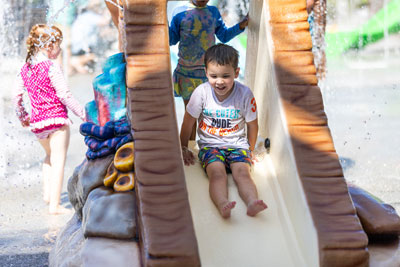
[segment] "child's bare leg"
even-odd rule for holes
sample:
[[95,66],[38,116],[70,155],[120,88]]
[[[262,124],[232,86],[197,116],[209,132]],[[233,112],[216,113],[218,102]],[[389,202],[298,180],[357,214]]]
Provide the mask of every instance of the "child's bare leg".
[[48,204],[50,201],[50,188],[51,170],[50,159],[50,155],[46,155],[46,159],[45,157],[42,167],[43,179],[43,200]]
[[212,162],[206,167],[206,171],[209,179],[209,190],[210,196],[215,205],[218,209],[220,213],[223,218],[229,218],[231,214],[231,210],[236,206],[236,202],[230,202],[228,198],[227,176],[224,163],[218,162]]
[[41,144],[44,149],[46,153],[46,155],[42,165],[43,183],[43,200],[47,203],[49,203],[50,199],[50,183],[51,173],[50,154],[51,154],[49,140],[48,138],[46,139],[38,139],[40,144]]
[[64,172],[64,168],[66,159],[66,155],[69,143],[69,137],[70,133],[69,130],[69,126],[64,126],[60,129],[49,136],[50,142],[51,154],[50,159],[52,168],[52,172],[53,176],[51,182],[50,202],[49,209],[49,214],[59,214],[64,213],[68,210],[60,206],[60,197],[63,184]]
[[[188,139],[191,140],[195,140],[196,138],[197,122],[195,122],[193,126],[193,127],[190,138]],[[185,109],[186,111],[186,107],[189,101],[190,100],[182,100],[184,101]]]
[[267,205],[263,201],[258,199],[258,195],[256,187],[251,177],[250,172],[250,167],[247,163],[241,162],[235,162],[230,165],[232,171],[232,175],[235,182],[238,188],[239,194],[242,199],[247,205],[247,215],[254,216],[258,213],[267,208]]

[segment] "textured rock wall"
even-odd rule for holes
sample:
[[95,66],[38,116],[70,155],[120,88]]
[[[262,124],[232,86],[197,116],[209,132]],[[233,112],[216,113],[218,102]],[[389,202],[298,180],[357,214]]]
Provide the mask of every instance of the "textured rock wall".
[[111,189],[103,186],[103,181],[107,168],[112,160],[113,155],[104,158],[93,160],[84,160],[75,170],[73,176],[69,179],[68,186],[69,199],[75,210],[75,214],[65,227],[58,237],[55,246],[50,255],[50,266],[84,266],[107,267],[112,265],[119,266],[141,266],[140,261],[139,245],[137,241],[136,216],[135,214],[136,204],[136,199],[134,191],[124,192],[115,192]]

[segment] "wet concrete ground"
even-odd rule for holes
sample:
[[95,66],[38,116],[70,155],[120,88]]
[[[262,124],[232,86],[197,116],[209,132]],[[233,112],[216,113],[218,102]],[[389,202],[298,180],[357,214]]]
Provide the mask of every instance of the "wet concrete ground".
[[340,157],[346,179],[355,184],[374,194],[400,211],[400,141],[399,137],[400,126],[400,35],[392,35],[388,40],[369,45],[366,49],[358,52],[351,51],[344,55],[341,59],[329,61],[327,78],[326,83],[322,86],[325,108],[337,152]]
[[[397,136],[400,131],[400,78],[400,37],[395,35],[389,42],[391,49],[385,59],[382,41],[358,53],[348,53],[342,58],[328,63],[329,71],[326,82],[322,87],[327,115],[337,151],[341,159],[346,179],[373,193],[400,211],[400,140]],[[47,215],[47,207],[42,200],[40,161],[45,154],[33,135],[26,129],[22,128],[13,113],[9,95],[3,93],[1,106],[3,110],[0,118],[1,126],[0,138],[1,142],[0,163],[0,266],[47,266],[48,254],[52,247],[58,232],[73,214],[54,216]],[[65,171],[64,189],[62,195],[62,205],[71,208],[66,191],[66,184],[74,169],[83,160],[86,149],[79,131],[80,120],[71,113],[74,123],[71,128],[71,139]],[[95,75],[77,75],[71,77],[69,81],[72,93],[83,104],[93,99],[91,82]],[[10,91],[13,85],[11,75],[0,84],[0,89]],[[182,121],[183,109],[182,102],[177,98],[176,105],[178,123]]]
[[[41,167],[41,161],[44,156],[44,152],[32,133],[27,129],[21,127],[12,109],[12,104],[8,95],[3,97],[4,108],[1,120],[2,133],[1,138],[2,152],[0,158],[0,194],[1,198],[0,213],[0,266],[25,266],[30,267],[47,266],[49,252],[52,247],[58,232],[72,216],[72,207],[69,202],[66,188],[67,182],[73,171],[84,159],[86,150],[83,140],[79,132],[80,119],[70,112],[70,117],[74,123],[71,127],[71,135],[65,171],[64,185],[61,200],[63,206],[71,209],[71,213],[63,215],[48,215],[47,206],[42,200]],[[83,104],[93,99],[93,92],[91,82],[95,75],[77,75],[70,78],[69,83],[73,95]],[[10,80],[9,85],[13,85]]]

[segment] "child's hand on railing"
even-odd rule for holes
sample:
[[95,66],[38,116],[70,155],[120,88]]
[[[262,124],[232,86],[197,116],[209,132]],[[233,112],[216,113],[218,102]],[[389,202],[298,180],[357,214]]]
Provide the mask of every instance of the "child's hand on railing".
[[187,166],[194,165],[195,163],[195,159],[194,154],[187,148],[189,147],[182,146],[182,155],[184,163]]
[[248,14],[240,21],[239,26],[239,28],[242,30],[246,28],[248,26],[249,18]]

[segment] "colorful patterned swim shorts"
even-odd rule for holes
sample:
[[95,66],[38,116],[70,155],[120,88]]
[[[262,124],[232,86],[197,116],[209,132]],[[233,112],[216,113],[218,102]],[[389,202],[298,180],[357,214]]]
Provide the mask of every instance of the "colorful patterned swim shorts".
[[224,163],[225,167],[226,167],[227,171],[230,171],[230,163],[241,162],[248,163],[251,167],[252,163],[250,156],[250,150],[229,148],[224,147],[220,148],[210,147],[205,147],[200,150],[198,156],[204,170],[210,163],[218,161]]
[[204,68],[197,69],[189,68],[182,66],[178,64],[173,74],[174,92],[175,96],[181,96],[185,100],[189,100],[191,95],[195,89],[197,87],[203,83],[208,81],[205,72]]

